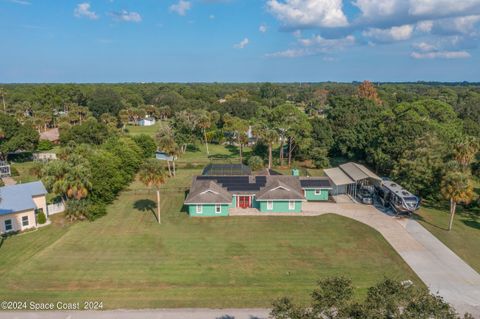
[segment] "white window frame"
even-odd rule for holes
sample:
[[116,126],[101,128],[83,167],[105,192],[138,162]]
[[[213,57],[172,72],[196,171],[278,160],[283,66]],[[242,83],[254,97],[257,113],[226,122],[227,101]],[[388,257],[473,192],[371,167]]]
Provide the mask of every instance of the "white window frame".
[[289,207],[288,205],[289,210],[294,210],[295,208],[295,201],[289,201],[289,205],[288,203]]
[[215,212],[216,214],[220,214],[222,213],[221,209],[221,205],[220,204],[216,204],[215,207]]
[[273,210],[273,201],[267,201],[267,210]]
[[202,214],[203,212],[203,205],[199,204],[197,204],[196,207],[196,213],[198,214]]
[[25,227],[29,226],[29,217],[27,216],[22,216],[22,226]]
[[319,189],[315,189],[315,190],[314,194],[317,195],[321,195],[321,191],[323,190]]
[[[12,219],[8,219],[4,221],[4,225],[5,229],[6,232],[14,230],[13,229],[13,223]],[[9,226],[7,228],[7,222],[9,222]]]

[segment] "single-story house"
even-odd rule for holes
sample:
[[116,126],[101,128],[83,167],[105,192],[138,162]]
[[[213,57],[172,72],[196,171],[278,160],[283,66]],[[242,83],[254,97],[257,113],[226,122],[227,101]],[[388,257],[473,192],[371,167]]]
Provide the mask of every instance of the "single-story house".
[[355,198],[358,186],[363,185],[373,185],[382,183],[382,179],[366,167],[363,165],[357,163],[349,162],[350,163],[343,164],[338,167],[326,169],[324,171],[325,175],[329,178],[332,186],[332,195],[347,194]]
[[256,176],[249,175],[235,176],[225,176],[204,175],[194,177],[190,191],[184,203],[190,216],[228,216],[231,209],[255,209],[262,213],[302,213],[302,203],[306,201],[324,201],[328,200],[329,189],[331,189],[328,178],[300,178],[296,176],[278,175]]
[[47,191],[41,181],[28,183],[6,186],[0,188],[0,233],[2,234],[10,232],[22,231],[28,229],[37,227],[36,213],[41,209],[47,216],[47,208],[46,199]]
[[139,120],[137,124],[140,126],[153,126],[156,122],[155,118],[146,116],[145,118]]

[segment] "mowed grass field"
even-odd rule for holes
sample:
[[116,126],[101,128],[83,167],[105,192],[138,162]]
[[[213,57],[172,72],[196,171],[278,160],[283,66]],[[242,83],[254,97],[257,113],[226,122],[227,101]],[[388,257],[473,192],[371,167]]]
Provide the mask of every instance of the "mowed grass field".
[[154,215],[154,195],[141,192],[139,182],[132,183],[131,190],[122,194],[109,209],[108,215],[94,222],[83,222],[70,225],[59,222],[33,232],[7,238],[0,247],[0,300],[68,301],[75,302],[89,300],[103,301],[105,308],[211,307],[268,307],[274,299],[287,295],[306,302],[317,280],[326,276],[343,275],[352,278],[358,297],[363,296],[369,286],[386,276],[401,280],[410,279],[421,285],[419,279],[377,232],[367,226],[339,216],[329,215],[318,217],[234,217],[201,219],[188,217],[182,210],[184,194],[180,187],[188,186],[192,175],[200,170],[179,170],[177,177],[169,181],[162,193],[162,225],[157,224]]
[[456,213],[452,230],[448,232],[448,227],[450,215],[448,207],[438,208],[427,207],[420,210],[418,216],[419,222],[427,229],[473,268],[480,273],[480,210],[466,211],[459,206]]

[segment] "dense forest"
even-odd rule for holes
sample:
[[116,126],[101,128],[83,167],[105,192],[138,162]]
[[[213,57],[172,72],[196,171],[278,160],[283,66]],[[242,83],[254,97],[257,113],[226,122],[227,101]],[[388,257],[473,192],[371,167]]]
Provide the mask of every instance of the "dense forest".
[[[383,176],[389,176],[423,198],[438,199],[448,186],[454,184],[468,192],[471,188],[471,181],[479,174],[478,143],[480,136],[480,85],[464,83],[454,84],[428,83],[365,83],[307,83],[285,84],[260,83],[240,84],[33,84],[8,84],[1,86],[0,97],[5,112],[0,117],[0,151],[3,155],[20,150],[48,149],[49,145],[38,141],[38,134],[52,128],[59,128],[62,145],[76,150],[64,152],[64,159],[71,158],[70,165],[83,165],[81,160],[74,155],[79,154],[93,162],[109,163],[115,169],[128,164],[133,167],[121,178],[117,177],[118,189],[132,177],[142,157],[148,157],[157,146],[171,155],[181,155],[189,145],[218,143],[229,143],[239,146],[241,160],[254,162],[260,159],[265,167],[303,165],[321,168],[350,160],[366,163]],[[154,118],[162,123],[155,139],[145,137],[134,140],[127,137],[126,127],[147,116]],[[255,158],[244,158],[242,150],[253,138],[256,142],[250,156]],[[112,197],[94,190],[96,183],[89,183],[93,195]],[[129,159],[122,159],[124,149],[135,150]],[[85,144],[90,144],[94,149],[86,151]]]

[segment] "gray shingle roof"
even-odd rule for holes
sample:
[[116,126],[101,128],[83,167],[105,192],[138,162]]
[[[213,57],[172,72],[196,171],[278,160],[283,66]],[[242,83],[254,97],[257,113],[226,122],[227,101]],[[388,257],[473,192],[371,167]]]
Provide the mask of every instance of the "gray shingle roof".
[[256,194],[256,200],[303,200],[304,198],[303,192],[298,178],[293,176],[269,176],[267,180],[266,186]]
[[190,191],[185,201],[185,204],[230,204],[232,201],[232,195],[213,180],[198,180],[194,177]]
[[4,215],[12,213],[24,211],[26,210],[37,209],[32,197],[36,196],[45,195],[48,193],[41,181],[28,183],[6,186],[0,188],[0,215]]

